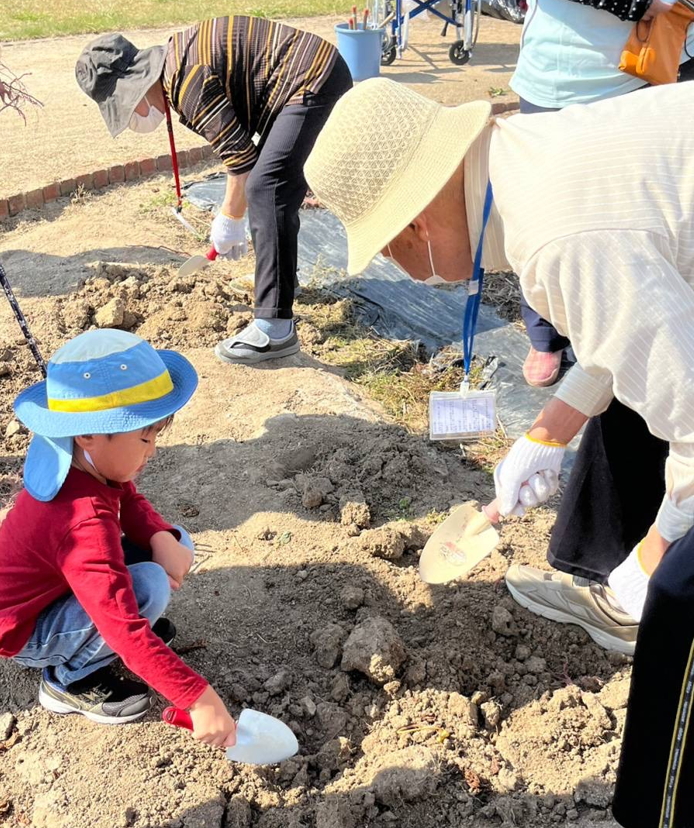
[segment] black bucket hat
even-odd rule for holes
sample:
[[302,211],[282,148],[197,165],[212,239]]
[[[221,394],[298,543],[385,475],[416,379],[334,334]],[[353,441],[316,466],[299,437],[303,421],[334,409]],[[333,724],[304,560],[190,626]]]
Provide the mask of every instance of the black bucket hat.
[[156,46],[140,50],[120,34],[110,34],[97,38],[88,45],[77,60],[75,71],[77,81],[82,90],[98,104],[102,115],[112,137],[116,137],[127,128],[135,109],[147,92],[161,77],[166,56],[166,46]]

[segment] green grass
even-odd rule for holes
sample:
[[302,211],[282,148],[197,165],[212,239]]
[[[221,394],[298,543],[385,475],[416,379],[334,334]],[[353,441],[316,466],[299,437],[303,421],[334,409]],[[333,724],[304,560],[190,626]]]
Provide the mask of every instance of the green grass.
[[267,0],[266,4],[244,2],[240,0],[54,0],[53,4],[42,0],[3,0],[0,15],[0,40],[19,40],[85,33],[97,33],[121,30],[187,25],[210,17],[234,14],[246,14],[273,18],[311,16],[334,13],[347,13],[348,4],[339,0]]

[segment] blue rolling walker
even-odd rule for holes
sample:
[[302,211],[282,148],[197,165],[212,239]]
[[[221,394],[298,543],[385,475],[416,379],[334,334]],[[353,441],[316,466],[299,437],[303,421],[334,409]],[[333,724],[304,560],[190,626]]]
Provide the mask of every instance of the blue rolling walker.
[[371,26],[387,29],[383,39],[380,65],[391,65],[397,57],[401,57],[408,44],[409,24],[411,19],[427,11],[444,21],[442,36],[446,36],[449,25],[455,27],[457,39],[449,48],[449,58],[453,64],[463,66],[469,61],[478,36],[481,13],[481,0],[450,0],[450,17],[440,11],[436,6],[443,5],[442,0],[409,0],[406,10],[404,0],[370,0]]

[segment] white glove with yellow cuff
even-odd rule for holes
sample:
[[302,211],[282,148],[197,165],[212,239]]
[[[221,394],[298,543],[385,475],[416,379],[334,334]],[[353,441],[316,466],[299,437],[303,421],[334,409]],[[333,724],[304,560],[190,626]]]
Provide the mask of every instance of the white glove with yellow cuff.
[[522,516],[528,508],[532,508],[546,501],[557,491],[559,483],[559,475],[566,446],[560,443],[539,441],[526,434],[515,442],[506,456],[495,469],[494,476],[495,485],[500,514],[506,516],[511,515]]
[[211,226],[210,239],[215,249],[222,258],[230,258],[236,261],[246,255],[248,251],[246,237],[246,225],[244,217],[232,217],[225,214],[220,211],[215,217]]

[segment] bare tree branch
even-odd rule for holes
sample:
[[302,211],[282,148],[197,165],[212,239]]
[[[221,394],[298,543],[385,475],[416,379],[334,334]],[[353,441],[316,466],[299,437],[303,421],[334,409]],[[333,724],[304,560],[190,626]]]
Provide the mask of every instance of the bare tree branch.
[[22,79],[28,76],[29,72],[19,76],[15,75],[6,65],[0,62],[0,113],[9,108],[15,110],[23,119],[26,124],[26,116],[23,109],[26,104],[42,108],[43,104],[29,93]]

